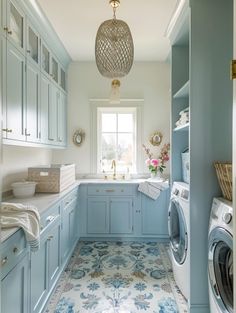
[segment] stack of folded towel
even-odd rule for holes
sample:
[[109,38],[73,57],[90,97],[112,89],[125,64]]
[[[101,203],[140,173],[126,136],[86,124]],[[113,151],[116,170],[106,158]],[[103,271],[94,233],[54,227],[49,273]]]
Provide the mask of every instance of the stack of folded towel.
[[168,182],[166,181],[160,181],[146,180],[148,181],[141,182],[138,187],[138,192],[139,190],[142,194],[143,193],[152,199],[155,200],[160,196],[161,192],[162,191],[168,188],[169,188]]
[[189,123],[189,107],[179,113],[179,117],[180,116],[177,122],[176,123],[176,127],[182,126],[188,123]]
[[31,251],[36,251],[39,249],[40,241],[40,216],[36,207],[29,205],[25,205],[18,203],[12,203],[2,202],[0,210],[0,224],[2,229],[6,228],[17,227],[21,227],[25,233],[26,239],[30,246]]

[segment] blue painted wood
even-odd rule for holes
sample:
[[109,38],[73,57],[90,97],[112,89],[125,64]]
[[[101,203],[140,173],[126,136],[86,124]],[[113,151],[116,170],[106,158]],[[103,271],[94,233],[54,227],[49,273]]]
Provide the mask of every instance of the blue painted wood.
[[28,61],[26,68],[27,68],[26,73],[26,115],[25,132],[26,140],[30,142],[40,142],[40,111],[39,109],[40,101],[39,97],[40,93],[40,73],[37,67]]
[[48,138],[49,126],[49,118],[48,120],[49,112],[50,97],[51,85],[50,80],[45,76],[41,73],[40,94],[40,139],[41,143],[43,143],[48,144],[49,142]]
[[1,282],[1,312],[8,313],[26,313],[30,312],[29,309],[29,283],[28,285],[29,277],[29,254],[27,253],[24,257],[8,274]]
[[57,140],[59,145],[66,146],[67,137],[66,139],[67,132],[66,130],[67,128],[67,99],[66,95],[62,92],[60,92],[59,97],[58,106],[57,113],[58,111],[57,130]]
[[76,216],[77,198],[74,199],[74,200],[67,205],[65,205],[62,209],[62,221],[61,242],[61,254],[62,264],[66,261],[71,249],[75,242],[77,238],[77,234],[76,229],[77,221]]
[[48,261],[47,257],[48,253],[48,237],[46,233],[45,235],[41,237],[40,244],[40,248],[37,252],[31,253],[31,264],[30,287],[30,312],[35,313],[40,312],[42,307],[43,306],[48,293]]
[[133,232],[133,202],[132,197],[111,197],[109,201],[110,201],[110,233],[113,234],[129,234]]
[[53,228],[50,230],[48,238],[48,247],[49,245],[48,252],[48,279],[49,289],[53,286],[57,279],[60,272],[61,259],[60,252],[60,229],[61,231],[60,222],[60,218],[58,217],[54,224]]
[[87,233],[90,234],[105,234],[109,233],[109,198],[105,196],[95,197],[88,196],[87,219]]
[[60,94],[60,93],[57,87],[53,84],[51,84],[51,90],[49,106],[49,122],[48,139],[51,143],[52,144],[58,143],[57,142],[57,133],[58,113],[57,113]]
[[6,29],[7,38],[23,55],[25,52],[25,30],[26,18],[24,10],[23,10],[18,1],[14,0],[6,0],[6,23],[7,31]]
[[141,206],[142,224],[141,228],[142,226],[141,234],[144,235],[152,235],[157,236],[157,235],[165,237],[168,235],[168,201],[169,191],[162,191],[160,195],[157,200],[154,200],[150,198],[145,195],[142,195],[141,199],[142,203]]
[[4,106],[6,109],[6,127],[12,132],[7,132],[5,137],[9,139],[25,140],[24,127],[25,100],[25,59],[23,55],[9,42],[7,42],[7,61],[5,65],[6,69],[5,71],[7,76],[6,79],[7,80],[5,93],[7,97],[4,97],[7,102]]
[[34,24],[30,22],[29,18],[27,18],[27,24],[26,22],[27,31],[26,35],[27,37],[26,52],[27,60],[35,65],[39,67],[40,63],[40,35],[33,25]]
[[[189,139],[184,133],[172,134],[172,168],[173,174],[172,181],[180,179],[181,166],[180,162],[179,149],[184,147],[185,142],[189,144],[190,150],[190,289],[189,312],[209,312],[208,301],[207,263],[207,246],[209,215],[213,197],[221,195],[213,164],[215,160],[228,161],[232,160],[232,82],[229,78],[229,62],[232,58],[233,46],[233,0],[222,1],[218,0],[190,0],[189,5],[187,19],[189,26],[189,36],[186,44],[181,44],[181,33],[177,35],[178,40],[172,45],[172,96],[177,92],[176,88],[180,88],[179,81],[183,82],[183,68],[189,68],[189,88],[190,120]],[[173,99],[172,104],[172,127],[177,113],[176,106],[183,104],[182,99]],[[180,52],[187,49],[189,53],[189,60]],[[206,25],[210,25],[206,31]]]

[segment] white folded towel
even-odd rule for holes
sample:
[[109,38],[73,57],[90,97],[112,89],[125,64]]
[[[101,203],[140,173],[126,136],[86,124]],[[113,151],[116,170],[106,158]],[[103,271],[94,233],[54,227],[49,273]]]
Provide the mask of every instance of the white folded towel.
[[25,205],[18,203],[12,203],[2,202],[0,210],[0,224],[2,228],[21,227],[25,233],[26,239],[30,246],[31,251],[38,251],[40,244],[40,216],[38,212],[37,208],[31,205]]
[[152,180],[147,181],[143,182],[140,183],[138,187],[138,191],[142,192],[143,193],[154,200],[156,200],[160,195],[162,190],[167,189],[168,187],[168,183],[162,181],[158,181],[156,182]]

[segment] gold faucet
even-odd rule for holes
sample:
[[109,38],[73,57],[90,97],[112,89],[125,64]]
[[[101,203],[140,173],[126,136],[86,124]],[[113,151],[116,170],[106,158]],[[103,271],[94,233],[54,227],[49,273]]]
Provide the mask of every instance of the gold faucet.
[[116,180],[116,162],[113,158],[111,168],[112,169],[114,170],[113,175],[113,180]]

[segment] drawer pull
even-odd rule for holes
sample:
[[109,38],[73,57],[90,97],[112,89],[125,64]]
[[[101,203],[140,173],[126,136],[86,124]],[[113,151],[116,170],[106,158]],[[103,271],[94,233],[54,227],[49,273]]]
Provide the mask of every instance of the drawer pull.
[[8,261],[8,257],[6,257],[2,259],[1,264],[3,267]]
[[113,189],[107,189],[106,192],[115,192],[115,190]]
[[99,192],[99,190],[96,190],[96,192]]
[[13,253],[15,254],[19,252],[19,249],[16,247],[13,248]]
[[124,192],[123,188],[122,190],[121,188],[121,192]]

